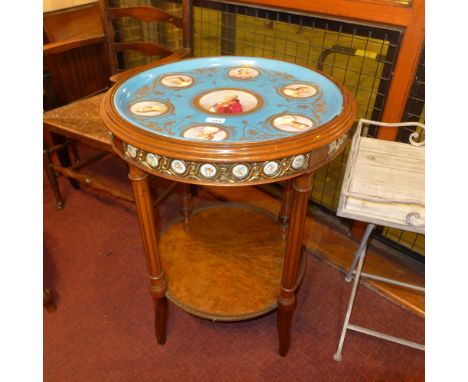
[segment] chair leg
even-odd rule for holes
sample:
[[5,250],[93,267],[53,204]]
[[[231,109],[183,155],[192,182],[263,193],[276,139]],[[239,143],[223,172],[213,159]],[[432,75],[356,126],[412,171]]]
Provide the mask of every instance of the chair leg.
[[[66,167],[70,167],[72,164],[68,149],[69,148],[65,147],[57,151],[57,158],[58,158],[61,165],[61,166]],[[52,143],[53,141],[54,145],[60,144],[66,142],[66,138],[65,137],[58,134],[52,133],[51,132]],[[80,189],[80,185],[78,181],[74,179],[68,178],[68,180],[74,189]]]
[[[356,293],[359,283],[363,264],[367,247],[367,243],[369,238],[372,231],[375,226],[374,224],[368,224],[366,231],[359,247],[357,255],[358,259],[357,269],[352,290],[345,317],[345,319],[342,330],[337,351],[334,355],[334,359],[337,361],[341,361],[342,357],[342,351],[347,330],[348,330],[349,322],[355,298]],[[352,273],[353,267],[350,272]]]
[[364,252],[367,245],[368,240],[372,231],[375,226],[374,224],[368,224],[366,228],[366,230],[361,241],[360,245],[356,251],[355,254],[352,264],[345,277],[345,282],[350,282],[352,279],[353,273],[355,269],[361,253],[363,250]]
[[64,205],[62,195],[61,195],[57,178],[55,171],[51,165],[51,160],[49,151],[46,144],[44,142],[44,149],[45,165],[46,173],[54,195],[56,203],[56,210],[62,210]]
[[73,155],[75,163],[77,164],[80,163],[80,157],[76,146],[76,142],[74,141],[72,141],[69,146],[69,148]]

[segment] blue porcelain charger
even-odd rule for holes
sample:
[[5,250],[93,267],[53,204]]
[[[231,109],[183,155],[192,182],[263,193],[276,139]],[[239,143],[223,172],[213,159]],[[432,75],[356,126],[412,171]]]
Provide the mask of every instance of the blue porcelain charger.
[[222,56],[184,60],[146,70],[120,84],[114,96],[114,105],[118,113],[126,120],[137,127],[155,134],[177,139],[228,142],[261,142],[283,138],[311,131],[328,122],[341,113],[343,106],[343,97],[341,91],[331,80],[319,73],[305,67],[286,62],[262,58]]

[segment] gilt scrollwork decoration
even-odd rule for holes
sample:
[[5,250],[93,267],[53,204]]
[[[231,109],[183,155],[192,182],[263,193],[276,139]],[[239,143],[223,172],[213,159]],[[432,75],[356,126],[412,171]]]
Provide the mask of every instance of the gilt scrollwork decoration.
[[173,177],[183,178],[198,181],[208,181],[214,183],[245,183],[254,182],[265,179],[279,178],[300,172],[308,168],[309,165],[310,153],[299,154],[293,156],[260,162],[206,163],[190,161],[167,157],[155,153],[147,152],[130,144],[124,143],[124,153],[127,158],[149,169],[158,173]]

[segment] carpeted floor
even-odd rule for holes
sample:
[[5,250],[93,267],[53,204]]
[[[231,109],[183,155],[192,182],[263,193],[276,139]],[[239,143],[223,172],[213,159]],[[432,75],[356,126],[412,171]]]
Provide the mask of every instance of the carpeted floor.
[[[50,313],[44,310],[44,380],[49,382],[96,381],[373,381],[424,381],[424,353],[416,350],[349,331],[345,344],[342,363],[333,360],[351,287],[339,272],[322,262],[312,254],[308,254],[306,274],[300,290],[292,328],[292,346],[286,358],[277,354],[276,313],[246,322],[230,323],[215,323],[191,316],[170,303],[166,345],[160,346],[156,343],[153,327],[153,312],[141,240],[134,206],[98,194],[89,190],[75,191],[64,178],[60,182],[66,202],[63,211],[55,211],[53,195],[44,177],[44,285],[52,287],[58,307],[56,312]],[[360,287],[352,322],[419,342],[424,342],[424,320],[397,306],[365,287]],[[124,164],[113,160],[98,165],[97,171],[105,169],[112,181],[129,188]],[[159,209],[161,224],[165,224],[178,214],[177,197],[173,194]],[[213,203],[208,198],[194,199],[195,204]]]

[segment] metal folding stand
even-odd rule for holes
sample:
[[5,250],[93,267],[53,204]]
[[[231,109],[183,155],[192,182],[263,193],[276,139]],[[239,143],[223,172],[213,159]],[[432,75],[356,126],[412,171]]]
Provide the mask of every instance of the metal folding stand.
[[[368,224],[363,238],[358,249],[355,254],[352,265],[346,276],[345,280],[349,283],[352,279],[354,273],[355,275],[354,281],[342,331],[337,351],[334,356],[335,361],[341,361],[342,357],[342,351],[347,330],[351,330],[373,336],[382,339],[390,341],[421,350],[425,350],[424,345],[409,341],[360,326],[352,324],[349,322],[357,290],[361,276],[372,279],[424,292],[424,287],[422,287],[410,284],[368,273],[362,272],[362,269],[365,257],[367,247],[367,243],[375,224]],[[356,266],[357,262],[357,270],[355,270]]]
[[[425,143],[413,142],[419,134],[413,133],[410,137],[410,145],[360,137],[363,123],[392,127],[407,126],[416,126],[424,129],[423,124],[411,123],[390,124],[365,120],[360,120],[354,136],[346,170],[337,215],[368,222],[366,230],[345,279],[349,283],[355,274],[354,281],[337,351],[334,355],[335,361],[341,361],[344,342],[348,329],[421,350],[425,350],[424,345],[413,342],[350,323],[350,319],[358,287],[361,277],[372,279],[414,290],[424,292],[425,288],[369,273],[362,272],[369,238],[376,224],[383,225],[424,234],[424,150],[421,146]],[[402,195],[402,190],[409,193],[409,197],[405,199]],[[404,189],[401,185],[404,178]]]

